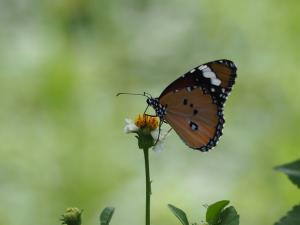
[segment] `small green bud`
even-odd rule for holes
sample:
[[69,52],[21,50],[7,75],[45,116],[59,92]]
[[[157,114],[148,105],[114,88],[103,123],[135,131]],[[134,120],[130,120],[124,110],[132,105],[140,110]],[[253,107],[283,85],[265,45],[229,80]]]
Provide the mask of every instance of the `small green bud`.
[[67,208],[65,213],[63,214],[61,219],[62,223],[62,224],[73,225],[81,225],[81,215],[83,211],[84,210],[80,210],[77,208]]

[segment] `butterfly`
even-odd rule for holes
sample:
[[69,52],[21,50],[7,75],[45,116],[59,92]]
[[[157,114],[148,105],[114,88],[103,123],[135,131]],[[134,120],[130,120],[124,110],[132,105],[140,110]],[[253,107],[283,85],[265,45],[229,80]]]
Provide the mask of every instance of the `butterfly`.
[[223,126],[224,122],[223,109],[225,101],[230,93],[235,82],[237,68],[233,62],[229,60],[223,59],[206,63],[198,66],[192,69],[174,81],[162,91],[159,97],[155,98],[148,94],[144,93],[147,98],[146,103],[153,108],[160,121],[159,129],[163,123],[169,124],[188,147],[205,152],[214,147],[215,147],[222,133]]

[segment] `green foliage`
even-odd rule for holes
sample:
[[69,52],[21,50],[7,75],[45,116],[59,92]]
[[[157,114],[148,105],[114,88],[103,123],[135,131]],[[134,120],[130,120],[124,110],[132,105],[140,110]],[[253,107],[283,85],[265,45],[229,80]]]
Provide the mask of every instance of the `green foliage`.
[[229,201],[227,200],[222,200],[224,201],[219,201],[215,203],[210,205],[207,210],[206,215],[206,221],[210,224],[214,225],[215,223],[216,225],[219,220],[221,211],[229,204]]
[[[293,183],[299,188],[300,188],[300,160],[296,160],[296,161],[276,167],[275,169],[282,172],[286,174]],[[287,213],[286,216],[282,217],[279,221],[274,224],[277,225],[293,225],[300,224],[300,204],[294,206],[292,210]]]
[[239,214],[238,216],[237,212],[233,206],[230,206],[222,211],[220,215],[220,222],[216,224],[221,225],[239,225]]
[[229,203],[229,201],[227,200],[223,200],[212,204],[208,207],[206,214],[206,220],[209,225],[238,225],[239,223],[239,216],[236,211],[234,207],[232,206],[225,208]]
[[287,215],[282,218],[277,222],[276,221],[275,225],[295,225],[300,224],[300,204],[295,206],[294,206],[292,210],[287,213]]
[[103,225],[109,225],[110,222],[114,212],[115,208],[111,207],[108,207],[104,208],[100,215],[100,224]]
[[[230,207],[224,208],[229,204],[229,200],[223,200],[217,202],[210,205],[209,206],[206,213],[206,223],[201,223],[203,224],[216,225],[239,225],[239,216],[237,212],[233,206],[228,206]],[[168,206],[173,213],[180,221],[183,225],[189,225],[189,223],[185,212],[182,210],[170,204]],[[196,224],[198,223],[192,223],[192,225]]]
[[169,209],[171,210],[174,215],[178,218],[183,225],[189,225],[189,223],[186,215],[184,211],[170,204],[168,204]]
[[290,163],[279,166],[278,165],[275,169],[282,172],[286,174],[292,182],[300,188],[300,159]]

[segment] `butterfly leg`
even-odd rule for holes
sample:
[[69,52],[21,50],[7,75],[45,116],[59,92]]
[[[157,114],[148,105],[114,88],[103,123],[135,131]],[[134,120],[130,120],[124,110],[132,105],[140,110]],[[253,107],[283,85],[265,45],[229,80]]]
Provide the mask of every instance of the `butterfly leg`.
[[151,117],[157,117],[157,115],[151,115],[146,113],[149,106],[148,104],[146,108],[144,111],[143,115]]
[[155,146],[159,140],[160,135],[161,131],[161,127],[163,123],[162,119],[161,121],[160,119],[159,126],[158,136],[154,144]]
[[157,117],[157,115],[143,114],[150,117]]
[[172,126],[167,132],[168,135],[173,129]]
[[[159,131],[158,138],[156,140],[154,145],[156,145],[159,140],[161,130],[161,126],[163,123],[163,121],[161,121],[159,127]],[[172,127],[171,127],[164,136],[168,135],[173,129]]]
[[147,109],[145,109],[143,114],[146,115],[148,115],[146,113],[149,106],[148,104],[146,108]]

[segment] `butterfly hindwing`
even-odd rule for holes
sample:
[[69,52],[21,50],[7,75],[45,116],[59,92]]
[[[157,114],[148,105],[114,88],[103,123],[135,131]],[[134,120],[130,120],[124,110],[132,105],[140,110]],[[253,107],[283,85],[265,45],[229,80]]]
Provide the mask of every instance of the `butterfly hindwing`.
[[204,93],[204,91],[201,87],[195,88],[190,91],[185,88],[181,89],[174,93],[170,92],[166,94],[160,99],[160,103],[166,108],[166,114],[164,118],[189,147],[203,151],[206,151],[215,146],[218,140],[221,135],[224,121],[221,108],[216,104],[214,104],[211,96]]

